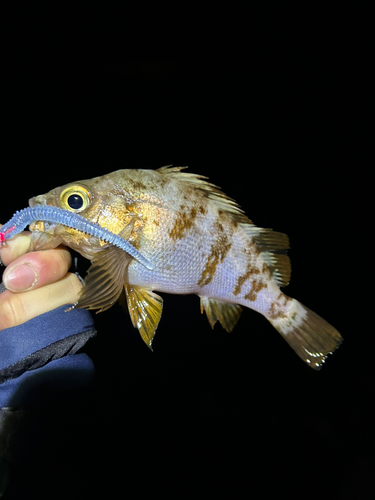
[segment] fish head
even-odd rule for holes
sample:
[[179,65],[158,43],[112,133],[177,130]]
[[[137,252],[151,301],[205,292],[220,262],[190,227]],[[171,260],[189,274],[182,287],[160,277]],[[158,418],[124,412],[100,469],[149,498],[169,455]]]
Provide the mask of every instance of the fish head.
[[[28,204],[32,207],[43,205],[55,206],[71,212],[76,213],[90,221],[98,224],[116,234],[120,234],[131,242],[136,239],[137,233],[142,224],[141,218],[136,213],[134,203],[135,197],[128,196],[118,181],[118,175],[111,179],[111,174],[99,177],[71,183],[58,187],[45,194],[39,195],[30,199]],[[36,221],[29,226],[32,232],[30,250],[42,250],[56,247],[63,244],[77,251],[86,258],[92,260],[95,254],[100,251],[106,243],[98,238],[64,225],[42,221]]]

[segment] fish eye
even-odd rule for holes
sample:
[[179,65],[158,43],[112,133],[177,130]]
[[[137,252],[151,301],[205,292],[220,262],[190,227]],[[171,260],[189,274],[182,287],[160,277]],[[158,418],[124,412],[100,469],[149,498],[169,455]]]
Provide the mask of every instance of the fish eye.
[[61,208],[69,210],[76,213],[80,212],[89,206],[91,199],[91,195],[89,191],[85,187],[77,185],[72,185],[65,189],[60,195],[60,202]]
[[79,210],[83,206],[84,202],[84,200],[81,194],[71,194],[67,200],[67,203],[71,209],[75,210]]

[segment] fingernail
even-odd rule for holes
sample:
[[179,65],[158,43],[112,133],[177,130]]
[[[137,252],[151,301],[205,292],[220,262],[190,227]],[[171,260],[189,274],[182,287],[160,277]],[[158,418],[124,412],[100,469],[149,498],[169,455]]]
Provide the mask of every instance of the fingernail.
[[5,287],[9,290],[15,292],[27,291],[34,287],[37,282],[37,274],[35,268],[30,264],[21,264],[17,266],[4,273],[3,280]]

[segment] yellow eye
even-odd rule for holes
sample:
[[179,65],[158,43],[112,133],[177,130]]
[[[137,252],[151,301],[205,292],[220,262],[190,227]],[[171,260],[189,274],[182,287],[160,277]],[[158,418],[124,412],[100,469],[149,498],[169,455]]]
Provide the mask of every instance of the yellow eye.
[[91,195],[88,189],[82,186],[78,185],[72,185],[65,189],[60,195],[60,204],[61,208],[69,210],[77,213],[82,211],[89,206],[91,199]]

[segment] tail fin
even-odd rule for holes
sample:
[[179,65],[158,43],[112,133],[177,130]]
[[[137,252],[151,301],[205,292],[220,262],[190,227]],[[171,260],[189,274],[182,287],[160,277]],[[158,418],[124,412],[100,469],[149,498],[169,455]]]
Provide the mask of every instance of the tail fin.
[[299,302],[293,298],[291,310],[286,314],[282,314],[275,319],[268,319],[271,323],[296,352],[302,360],[314,369],[319,370],[324,362],[327,356],[339,347],[343,339],[338,331],[322,318]]

